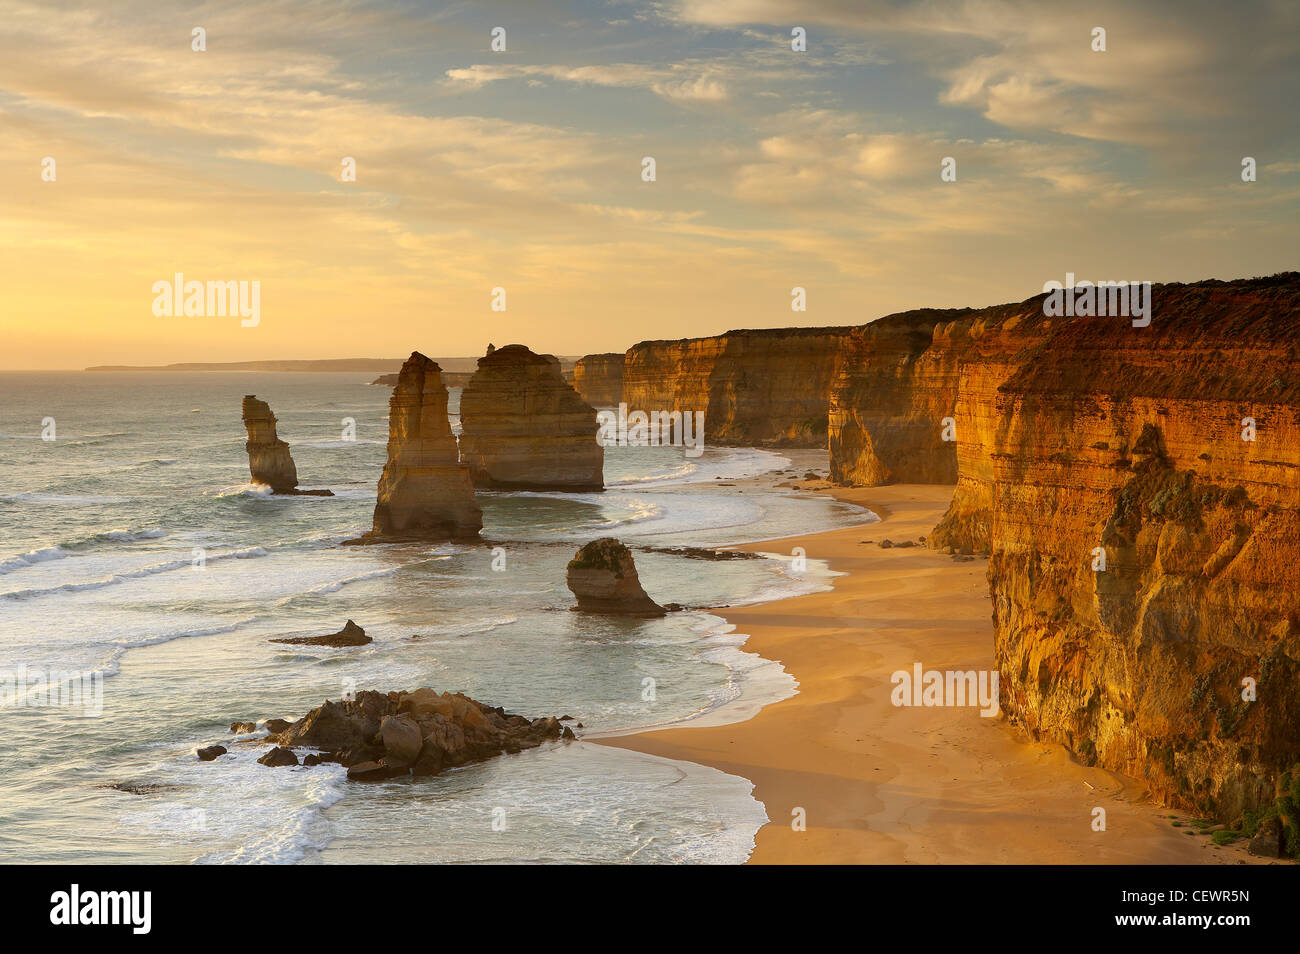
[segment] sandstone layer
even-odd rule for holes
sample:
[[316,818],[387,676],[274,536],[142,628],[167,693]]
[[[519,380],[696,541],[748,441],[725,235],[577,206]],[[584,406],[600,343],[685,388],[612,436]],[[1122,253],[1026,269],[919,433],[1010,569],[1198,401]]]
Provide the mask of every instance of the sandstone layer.
[[[1044,318],[1041,299],[971,312],[933,326],[928,347],[907,346],[877,361],[866,348],[843,367],[832,409],[832,470],[841,481],[869,483],[900,479],[958,480],[952,504],[929,543],[987,549],[1003,710],[1036,736],[1063,742],[1082,760],[1144,779],[1159,799],[1231,823],[1277,799],[1287,773],[1300,759],[1300,525],[1300,274],[1265,279],[1154,286],[1150,326],[1134,327],[1129,317]],[[932,437],[944,415],[954,419],[956,440],[936,444]],[[899,329],[866,327],[863,337],[886,341]]]
[[322,752],[308,755],[303,764],[338,762],[348,767],[349,779],[376,780],[410,774],[424,776],[435,775],[447,768],[485,760],[503,753],[517,753],[548,741],[575,736],[554,717],[530,719],[485,705],[463,695],[423,688],[410,692],[360,691],[353,700],[328,701],[266,740],[277,745],[259,760],[268,765],[298,765],[294,747],[308,747]]
[[255,395],[245,395],[242,404],[242,419],[246,428],[247,438],[245,446],[249,459],[252,482],[270,487],[273,493],[283,495],[334,496],[329,490],[301,491],[297,489],[298,477],[288,444],[277,436],[277,420],[266,401],[258,400]]
[[659,411],[702,411],[705,415],[705,443],[725,445],[819,447],[826,445],[829,393],[842,347],[852,330],[845,328],[793,328],[733,331],[718,336],[670,341],[645,341],[631,347],[624,358],[622,398],[630,409],[651,413]]
[[597,613],[653,617],[665,615],[666,609],[653,601],[642,588],[632,555],[628,548],[615,538],[600,538],[583,546],[567,566],[566,584],[577,599],[579,610]]
[[476,538],[483,523],[468,469],[460,463],[457,443],[450,426],[447,410],[448,397],[438,364],[416,351],[405,361],[390,400],[388,456],[379,484],[372,530],[363,536],[361,542],[410,539],[450,540]]
[[623,383],[624,353],[589,354],[577,360],[574,369],[574,387],[584,400],[595,407],[616,407],[622,399]]
[[597,413],[562,377],[559,360],[550,355],[538,355],[523,345],[511,344],[494,350],[478,360],[478,369],[461,394],[461,456],[476,486],[483,488],[582,491],[603,490],[603,447],[597,442]]

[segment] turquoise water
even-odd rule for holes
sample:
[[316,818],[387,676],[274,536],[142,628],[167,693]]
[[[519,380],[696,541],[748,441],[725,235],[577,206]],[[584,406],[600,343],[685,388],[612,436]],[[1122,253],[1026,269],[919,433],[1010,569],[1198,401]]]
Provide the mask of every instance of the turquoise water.
[[[28,704],[0,706],[7,744],[0,755],[0,862],[744,861],[765,815],[748,782],[716,771],[581,742],[544,748],[423,779],[371,785],[348,784],[337,766],[272,770],[254,763],[262,748],[238,744],[217,763],[198,763],[195,746],[230,741],[229,722],[299,714],[349,689],[453,689],[528,716],[572,714],[590,732],[618,731],[723,713],[740,697],[780,698],[795,690],[789,674],[739,647],[744,638],[702,607],[751,602],[827,587],[829,575],[817,561],[796,573],[787,556],[719,563],[637,551],[639,573],[650,596],[696,608],[658,621],[597,618],[571,612],[563,568],[583,541],[610,534],[634,546],[712,545],[777,537],[870,520],[865,510],[814,496],[722,483],[787,467],[782,455],[755,449],[709,449],[695,461],[673,448],[609,448],[605,494],[481,494],[484,545],[339,546],[368,527],[385,453],[388,391],[350,374],[0,373],[0,672],[91,673],[102,689],[102,707]],[[239,400],[252,392],[269,401],[292,448],[302,487],[329,487],[336,497],[275,498],[249,483]],[[270,636],[331,633],[351,617],[376,641],[353,650],[269,644]],[[355,440],[343,440],[344,418],[355,421]],[[55,441],[40,435],[51,417]]]

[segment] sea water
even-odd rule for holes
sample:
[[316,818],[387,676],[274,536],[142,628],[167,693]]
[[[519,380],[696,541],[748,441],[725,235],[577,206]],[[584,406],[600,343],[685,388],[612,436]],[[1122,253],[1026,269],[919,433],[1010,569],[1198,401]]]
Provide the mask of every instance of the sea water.
[[[482,493],[483,544],[339,545],[369,528],[386,445],[388,389],[369,385],[365,374],[133,372],[0,373],[0,668],[90,673],[102,683],[102,713],[75,707],[9,704],[0,713],[0,862],[695,862],[743,862],[766,815],[748,781],[715,770],[586,742],[559,743],[420,779],[348,784],[339,765],[271,769],[255,763],[264,746],[236,744],[228,723],[270,717],[293,718],[351,689],[449,689],[530,717],[567,714],[593,734],[690,721],[739,719],[797,689],[780,665],[744,651],[744,637],[706,607],[745,604],[828,588],[831,573],[814,559],[802,571],[787,552],[757,560],[707,561],[635,548],[723,545],[868,522],[868,510],[743,479],[789,468],[790,459],[765,449],[713,448],[691,460],[678,448],[608,448],[605,493]],[[632,545],[642,583],[653,598],[689,608],[654,621],[572,613],[564,566],[582,543],[607,534]],[[332,488],[335,497],[278,497],[249,482],[239,404],[246,393],[268,400],[292,449],[302,488]],[[375,642],[345,649],[274,644],[271,637],[332,633],[354,619]],[[196,746],[224,743],[232,754],[207,764],[195,759]],[[452,422],[458,428],[458,390],[451,391]]]

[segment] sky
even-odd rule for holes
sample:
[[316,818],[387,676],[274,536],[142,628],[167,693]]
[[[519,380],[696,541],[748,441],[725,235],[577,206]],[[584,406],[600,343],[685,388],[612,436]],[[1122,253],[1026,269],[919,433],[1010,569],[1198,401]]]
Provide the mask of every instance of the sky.
[[[489,341],[567,355],[623,350],[639,340],[709,335],[735,328],[860,324],[905,308],[974,306],[1027,299],[1051,279],[1177,281],[1273,274],[1300,264],[1300,4],[1292,2],[1052,2],[848,0],[449,3],[254,0],[198,3],[116,0],[92,6],[0,1],[0,369],[35,369],[193,361],[481,354]],[[259,283],[258,323],[226,315],[156,315],[155,284],[184,280]],[[1256,182],[1242,182],[1242,157],[1256,160]],[[794,287],[806,289],[806,311],[791,310]],[[806,51],[791,49],[794,28],[806,32]],[[356,181],[343,181],[344,158],[355,159]],[[955,182],[940,177],[946,157],[955,159]],[[1095,51],[1094,28],[1104,28],[1106,51]],[[654,158],[655,180],[643,178],[643,158]],[[505,50],[492,49],[494,28],[504,31]]]

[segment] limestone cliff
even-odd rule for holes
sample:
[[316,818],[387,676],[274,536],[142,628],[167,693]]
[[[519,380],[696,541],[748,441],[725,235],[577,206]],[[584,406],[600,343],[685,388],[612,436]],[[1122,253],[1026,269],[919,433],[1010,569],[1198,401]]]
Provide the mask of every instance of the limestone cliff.
[[990,578],[998,662],[1004,676],[1004,707],[1035,733],[1064,742],[1085,759],[1145,779],[1164,800],[1230,821],[1246,809],[1271,802],[1283,773],[1300,759],[1300,571],[1295,551],[1300,534],[1300,274],[1271,280],[1155,286],[1151,327],[1138,329],[1121,317],[1063,320],[998,389],[989,429],[975,433],[990,461]]
[[[1003,709],[1036,736],[1063,742],[1083,760],[1144,779],[1163,801],[1232,822],[1248,809],[1271,803],[1285,774],[1300,758],[1300,566],[1293,551],[1300,529],[1300,273],[1264,279],[1154,286],[1150,327],[1136,328],[1124,317],[1043,318],[1041,299],[965,313],[933,326],[928,346],[909,338],[915,318],[864,330],[862,348],[847,359],[832,402],[832,467],[839,479],[868,483],[896,479],[957,480],[953,503],[929,543],[987,548]],[[956,439],[937,446],[931,438],[941,416],[952,416]],[[885,347],[883,358],[873,359],[870,341]]]
[[462,393],[460,410],[462,423],[461,454],[477,487],[491,488],[586,491],[603,489],[603,448],[597,441],[597,412],[562,378],[559,360],[549,355],[539,355],[522,345],[514,344],[493,350],[478,361],[478,369]]
[[595,407],[615,407],[622,401],[624,356],[622,352],[587,355],[577,360],[574,369],[574,388],[584,400]]
[[298,481],[296,467],[291,455],[289,445],[277,436],[277,420],[266,401],[258,400],[255,395],[245,395],[242,404],[242,419],[246,428],[247,438],[245,446],[250,461],[250,474],[252,482],[270,487],[274,494],[285,495],[334,496],[330,490],[301,491],[297,489]]
[[362,542],[378,542],[390,539],[460,539],[477,537],[483,523],[468,469],[460,463],[456,440],[451,430],[447,411],[448,397],[438,364],[415,351],[404,364],[390,399],[388,457],[379,484],[372,530],[363,536]]
[[793,328],[733,331],[715,337],[641,342],[626,352],[623,375],[623,399],[632,411],[704,411],[706,443],[729,445],[789,446],[821,447],[825,445],[829,392],[842,346],[852,329],[846,328]]

